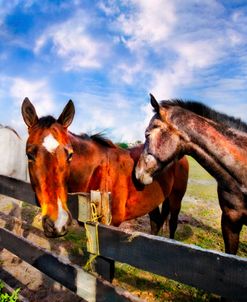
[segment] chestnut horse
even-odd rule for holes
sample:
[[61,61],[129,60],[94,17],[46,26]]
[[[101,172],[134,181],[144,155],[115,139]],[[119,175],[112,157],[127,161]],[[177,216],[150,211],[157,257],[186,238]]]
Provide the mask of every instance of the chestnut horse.
[[160,105],[151,94],[151,103],[154,109],[155,113],[145,133],[146,137],[145,147],[136,167],[136,176],[142,183],[147,184],[151,183],[156,172],[176,159],[180,158],[186,154],[195,158],[218,182],[218,193],[219,201],[222,212],[221,224],[226,253],[236,254],[238,249],[239,239],[239,235],[243,225],[247,223],[247,125],[240,120],[218,112],[202,104],[195,102],[184,102],[179,100],[169,101],[162,101]]
[[188,175],[188,163],[186,158],[181,159],[178,163],[173,164],[159,175],[151,185],[138,187],[133,176],[134,167],[143,149],[143,145],[127,150],[118,147],[110,141],[98,135],[89,136],[85,134],[80,136],[72,133],[67,130],[73,119],[75,111],[73,104],[70,100],[57,120],[50,116],[38,118],[34,107],[26,97],[22,105],[22,112],[23,118],[28,128],[29,135],[26,146],[31,183],[41,207],[42,211],[42,222],[45,234],[49,237],[61,236],[65,234],[71,221],[71,216],[67,207],[67,192],[90,192],[90,190],[110,191],[112,199],[112,224],[117,227],[124,221],[141,216],[151,211],[151,218],[157,223],[155,233],[162,225],[159,219],[157,207],[165,200],[170,205],[163,207],[163,218],[167,217],[169,207],[171,212],[170,227],[170,236],[174,237],[182,198],[186,190]]

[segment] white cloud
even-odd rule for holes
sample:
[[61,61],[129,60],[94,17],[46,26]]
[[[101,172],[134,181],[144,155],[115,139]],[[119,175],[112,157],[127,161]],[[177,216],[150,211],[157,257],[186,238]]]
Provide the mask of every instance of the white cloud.
[[98,1],[98,8],[102,10],[106,15],[107,16],[111,16],[115,14],[120,12],[120,11],[119,7],[115,0],[110,0],[106,1],[105,0],[101,1]]
[[190,85],[197,80],[196,77],[197,73],[202,69],[206,69],[212,66],[225,55],[225,51],[221,44],[216,41],[197,41],[193,42],[183,42],[173,44],[173,49],[177,56],[176,60],[172,60],[169,65],[160,70],[157,70],[154,74],[152,78],[153,80],[150,89],[157,98],[165,99],[177,97],[176,92],[177,90]]
[[63,23],[53,25],[44,32],[36,41],[34,51],[39,54],[43,47],[51,40],[53,46],[52,51],[59,57],[63,59],[65,70],[77,70],[85,68],[99,68],[102,64],[102,60],[107,54],[108,50],[106,44],[99,40],[94,36],[90,35],[88,31],[88,19],[80,10],[75,16]]
[[123,62],[117,65],[115,70],[114,77],[116,74],[118,78],[120,76],[122,81],[127,84],[131,84],[136,80],[136,76],[137,74],[141,74],[143,72],[145,64],[142,59],[143,58],[138,58],[138,61],[130,65],[125,62]]
[[0,75],[0,105],[4,106],[4,110],[5,114],[1,116],[1,120],[0,123],[11,126],[21,135],[26,135],[26,127],[22,118],[21,113],[21,105],[25,97],[28,97],[35,107],[38,115],[40,117],[48,114],[52,114],[56,110],[55,105],[53,98],[53,94],[46,79],[40,80],[28,80],[23,78],[13,77],[7,77],[3,75]]
[[103,3],[102,9],[111,19],[112,30],[119,38],[114,41],[125,46],[129,51],[127,59],[121,58],[119,63],[115,65],[113,76],[130,85],[137,84],[146,87],[147,91],[153,92],[159,98],[181,97],[179,94],[182,89],[204,80],[202,76],[203,71],[211,70],[211,75],[222,62],[229,60],[233,56],[237,56],[246,43],[247,25],[246,15],[240,10],[233,10],[232,16],[227,12],[222,4],[214,0],[210,0],[205,3],[194,0],[183,1],[179,0],[172,1],[152,0],[131,0],[120,3],[125,7],[120,12],[116,8],[117,1],[111,0]]
[[[247,67],[246,53],[247,17],[245,11],[227,6],[216,0],[201,1],[195,0],[152,0],[101,0],[85,6],[82,1],[72,0],[62,4],[53,4],[45,1],[46,8],[40,11],[48,13],[59,8],[59,22],[54,23],[54,13],[46,24],[41,14],[37,17],[40,24],[44,24],[43,33],[37,38],[37,31],[30,29],[26,36],[16,33],[6,24],[5,29],[14,36],[8,36],[8,43],[15,46],[29,51],[32,46],[38,60],[29,68],[34,75],[37,70],[40,74],[52,60],[56,61],[48,72],[53,82],[59,79],[59,72],[63,73],[58,67],[57,60],[67,74],[63,77],[63,84],[69,76],[71,71],[79,71],[71,76],[76,81],[64,88],[58,85],[62,91],[57,91],[57,96],[67,92],[68,98],[79,99],[90,99],[90,103],[76,108],[80,117],[74,127],[81,131],[109,129],[114,136],[130,140],[140,139],[152,115],[151,107],[148,103],[141,107],[140,95],[147,97],[148,92],[153,93],[157,99],[180,97],[188,97],[188,91],[194,93],[192,97],[198,96],[204,100],[216,101],[219,108],[234,99],[242,111],[246,107],[241,105],[240,98],[245,100]],[[52,91],[47,79],[30,81],[25,79],[25,74],[20,77],[11,79],[6,87],[0,85],[0,99],[4,94],[5,98],[9,97],[19,111],[23,98],[27,95],[37,108],[39,115],[50,114],[56,110]],[[5,5],[0,1],[0,18],[7,16],[19,1],[14,1]],[[27,0],[25,4],[20,4],[20,9],[33,16],[35,0]],[[90,96],[73,98],[69,89],[80,89],[79,83]],[[11,58],[17,59],[11,50],[0,56],[0,60],[7,62]],[[51,70],[55,65],[58,70]],[[131,96],[125,98],[120,94]],[[61,21],[62,16],[72,16],[66,17]],[[40,62],[45,64],[40,68]],[[30,61],[32,56],[27,56]],[[133,102],[138,99],[138,103]]]
[[155,46],[155,44],[166,40],[170,35],[176,22],[176,17],[173,4],[171,1],[157,0],[150,1],[148,0],[134,0],[129,2],[135,7],[134,13],[132,9],[130,14],[122,13],[119,16],[116,23],[118,27],[122,32],[125,36],[126,45],[133,51],[139,51],[140,47],[146,44]]
[[[133,142],[141,138],[144,139],[143,133],[148,121],[144,121],[145,115],[141,105],[137,104],[136,100],[126,98],[116,93],[110,93],[106,95],[98,95],[83,93],[72,94],[72,97],[75,101],[76,113],[74,122],[69,129],[75,133],[85,133],[92,134],[98,132],[103,132],[107,136],[114,141],[124,141]],[[81,101],[76,101],[77,100],[83,100]]]
[[30,81],[25,79],[19,78],[12,78],[11,81],[10,94],[14,100],[15,104],[20,107],[24,98],[28,97],[33,104],[34,104],[38,115],[41,116],[49,114],[54,110],[55,106],[54,100],[48,84],[46,80],[42,80]]

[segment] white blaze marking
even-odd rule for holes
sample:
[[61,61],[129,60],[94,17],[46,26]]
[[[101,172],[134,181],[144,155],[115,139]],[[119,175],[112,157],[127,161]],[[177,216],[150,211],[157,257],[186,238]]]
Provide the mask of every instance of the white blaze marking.
[[55,226],[59,233],[62,229],[65,224],[67,223],[68,219],[68,213],[63,209],[62,204],[60,199],[58,197],[58,217],[56,221],[55,222]]
[[50,134],[45,137],[42,145],[45,147],[48,152],[53,153],[58,146],[59,146],[59,142],[56,140],[52,134]]

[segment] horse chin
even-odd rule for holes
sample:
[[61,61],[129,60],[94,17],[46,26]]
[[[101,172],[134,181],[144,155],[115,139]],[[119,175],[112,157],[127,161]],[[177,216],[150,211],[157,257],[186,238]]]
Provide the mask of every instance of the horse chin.
[[140,180],[144,185],[148,185],[152,183],[153,181],[153,177],[146,173],[144,173],[144,175],[143,173],[140,179]]
[[158,163],[156,159],[153,155],[149,154],[144,154],[143,156],[142,154],[137,165],[135,169],[135,173],[136,179],[140,182],[145,185],[148,185],[152,183],[153,181],[153,174],[158,168]]
[[153,181],[153,177],[149,174],[145,172],[141,169],[139,169],[137,168],[135,172],[136,179],[141,183],[144,185],[147,185],[152,183]]

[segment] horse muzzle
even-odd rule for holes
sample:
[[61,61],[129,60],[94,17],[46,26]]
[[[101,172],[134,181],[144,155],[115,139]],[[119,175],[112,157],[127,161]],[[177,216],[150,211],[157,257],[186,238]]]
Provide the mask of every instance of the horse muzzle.
[[68,218],[64,224],[62,225],[57,226],[56,222],[55,222],[50,218],[47,215],[43,216],[42,220],[43,230],[44,228],[44,233],[46,237],[59,237],[63,236],[67,234],[69,225],[71,224],[72,220],[70,213],[68,213]]
[[158,166],[158,165],[157,161],[153,155],[149,154],[142,154],[135,169],[135,175],[138,181],[139,180],[142,184],[146,185],[151,184],[153,181],[153,174],[156,170]]

